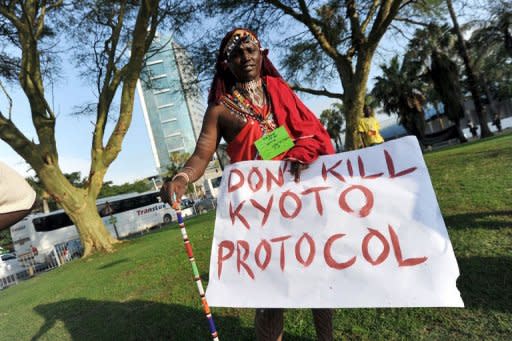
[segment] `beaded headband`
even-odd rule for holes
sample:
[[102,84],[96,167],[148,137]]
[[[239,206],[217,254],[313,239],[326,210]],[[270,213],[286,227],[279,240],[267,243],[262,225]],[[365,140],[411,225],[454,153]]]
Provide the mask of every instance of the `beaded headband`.
[[228,58],[235,48],[240,46],[243,43],[250,43],[255,45],[259,47],[260,45],[258,40],[251,32],[241,29],[234,31],[229,39],[225,47],[223,52],[226,56]]

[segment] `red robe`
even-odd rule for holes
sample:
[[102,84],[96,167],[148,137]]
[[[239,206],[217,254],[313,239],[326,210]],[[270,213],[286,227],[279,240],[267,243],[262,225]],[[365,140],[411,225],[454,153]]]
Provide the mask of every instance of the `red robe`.
[[[319,155],[334,154],[334,149],[330,137],[318,118],[309,110],[281,78],[268,76],[263,77],[270,100],[271,104],[271,108],[275,121],[278,126],[284,126],[287,130],[295,144],[293,148],[273,158],[273,160],[280,160],[285,159],[298,160],[306,164],[309,164],[316,160]],[[228,144],[227,152],[230,157],[232,163],[240,161],[252,160],[256,159],[257,151],[254,145],[255,141],[262,137],[262,131],[258,124],[255,120],[248,118],[247,123],[235,138],[235,139]]]

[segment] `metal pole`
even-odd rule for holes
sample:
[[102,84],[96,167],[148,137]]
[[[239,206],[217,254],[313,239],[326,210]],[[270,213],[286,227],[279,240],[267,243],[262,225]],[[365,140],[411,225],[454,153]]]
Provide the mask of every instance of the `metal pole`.
[[179,203],[176,203],[173,207],[176,211],[178,221],[182,235],[185,248],[187,254],[192,267],[192,269],[194,276],[194,280],[197,286],[204,312],[208,321],[210,333],[214,341],[219,341],[218,335],[211,312],[206,299],[201,279],[196,263],[193,253],[192,246],[188,238],[186,230]]

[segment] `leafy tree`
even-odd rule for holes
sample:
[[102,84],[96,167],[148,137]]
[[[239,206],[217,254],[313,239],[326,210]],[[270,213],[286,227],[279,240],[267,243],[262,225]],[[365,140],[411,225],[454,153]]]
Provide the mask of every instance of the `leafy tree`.
[[[211,12],[222,16],[224,22],[231,26],[235,23],[251,27],[260,32],[277,32],[282,33],[279,45],[283,47],[284,52],[283,63],[288,77],[295,80],[294,89],[316,95],[323,95],[340,100],[344,103],[346,128],[345,146],[348,150],[356,148],[358,119],[362,116],[368,78],[373,57],[382,38],[399,12],[405,17],[410,12],[435,1],[396,0],[366,1],[347,0],[309,1],[267,0],[257,1],[243,0],[209,0],[207,9]],[[341,82],[343,93],[329,92],[325,87],[313,88],[319,83],[324,84],[331,79],[336,79]]]
[[[122,142],[131,122],[135,88],[145,56],[158,26],[165,19],[176,28],[182,28],[192,15],[190,4],[177,1],[150,0],[134,1],[76,0],[68,3],[61,0],[38,1],[32,0],[0,0],[0,39],[2,46],[10,46],[5,51],[15,51],[9,59],[10,65],[16,73],[21,88],[28,100],[37,139],[31,140],[21,132],[8,115],[0,112],[0,138],[10,145],[33,168],[45,189],[66,212],[77,227],[83,244],[85,256],[97,251],[113,251],[112,244],[117,242],[107,231],[97,212],[95,203],[108,168],[120,153]],[[45,87],[51,80],[60,62],[59,51],[68,50],[71,44],[74,48],[74,60],[84,76],[96,84],[97,102],[87,106],[95,116],[91,150],[91,164],[87,182],[81,187],[72,184],[60,170],[55,134],[56,117],[45,95]],[[110,135],[105,133],[108,119],[114,126]],[[113,110],[114,99],[120,91],[118,110]],[[66,45],[59,46],[59,38],[62,33]]]
[[394,56],[391,60],[389,65],[381,64],[382,75],[375,78],[376,82],[371,93],[383,106],[384,111],[389,115],[396,112],[400,124],[406,129],[408,133],[416,136],[421,143],[424,139],[425,121],[424,107],[426,100],[422,90],[423,84],[416,76],[414,70],[409,69],[410,64],[404,60],[400,66],[398,56]]
[[172,178],[184,165],[189,158],[190,157],[190,153],[184,152],[171,152],[169,156],[170,163],[166,166],[166,173],[163,175],[167,178]]
[[331,138],[335,141],[336,151],[339,152],[341,151],[343,146],[340,135],[342,133],[342,129],[344,122],[343,116],[343,112],[344,108],[342,103],[333,103],[330,109],[323,110],[320,116],[320,120],[325,127],[327,131]]
[[12,238],[10,233],[10,229],[3,229],[5,230],[0,230],[0,247],[4,248],[5,249],[12,249]]
[[[166,167],[166,171],[163,177],[167,179],[172,179],[178,172],[178,171],[182,169],[184,165],[189,158],[191,153],[183,152],[171,152],[169,156],[170,162]],[[187,193],[191,193],[194,192],[194,184],[190,182],[187,186]]]
[[104,183],[98,196],[100,198],[135,192],[140,193],[148,191],[153,188],[153,184],[146,180],[138,180],[132,183],[125,183],[121,185],[115,185],[110,181]]

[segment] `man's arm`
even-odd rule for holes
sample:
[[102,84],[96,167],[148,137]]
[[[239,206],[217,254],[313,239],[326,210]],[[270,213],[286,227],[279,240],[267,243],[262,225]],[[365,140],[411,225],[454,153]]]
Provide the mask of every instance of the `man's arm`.
[[193,182],[200,178],[203,174],[207,166],[216,150],[221,135],[219,130],[218,119],[220,114],[223,109],[223,105],[213,105],[208,108],[205,114],[201,131],[193,154],[187,161],[184,166],[174,177],[171,181],[165,182],[161,189],[162,199],[172,205],[175,201],[179,202],[181,198],[185,193],[189,182]]

